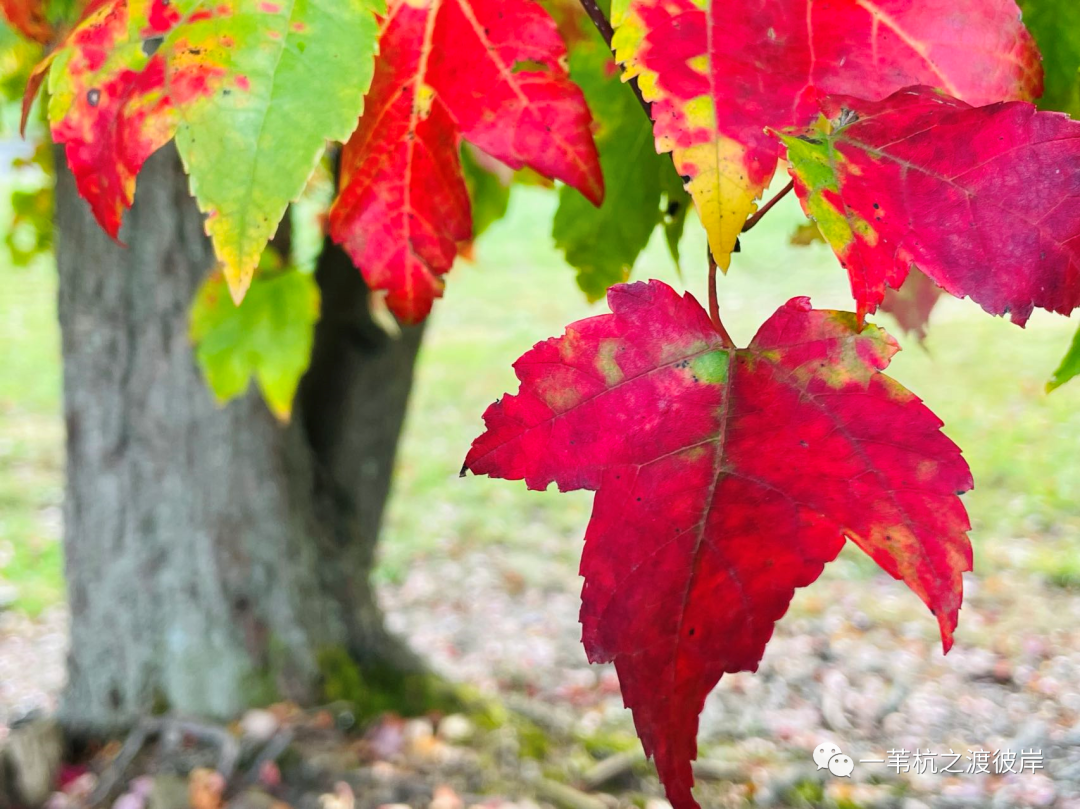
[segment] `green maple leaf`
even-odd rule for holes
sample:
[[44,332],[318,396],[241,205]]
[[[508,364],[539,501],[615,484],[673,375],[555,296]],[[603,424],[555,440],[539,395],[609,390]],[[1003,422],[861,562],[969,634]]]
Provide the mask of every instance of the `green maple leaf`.
[[677,262],[678,246],[690,201],[668,157],[656,154],[651,127],[631,89],[622,83],[610,52],[598,41],[580,45],[571,55],[571,75],[584,92],[596,124],[596,139],[607,190],[602,206],[596,208],[572,188],[562,187],[552,234],[558,248],[564,252],[567,262],[578,270],[578,284],[591,301],[600,299],[611,285],[626,281],[634,264],[658,224],[664,223],[669,248]]

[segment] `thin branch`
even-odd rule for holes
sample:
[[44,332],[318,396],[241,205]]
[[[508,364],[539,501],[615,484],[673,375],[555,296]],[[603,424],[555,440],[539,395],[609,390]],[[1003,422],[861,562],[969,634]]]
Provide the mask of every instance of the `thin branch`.
[[[581,6],[600,34],[613,56],[616,56],[613,46],[614,29],[596,0],[580,0]],[[650,122],[652,122],[651,109],[651,103],[646,100],[642,94],[636,77],[630,79],[627,83],[631,88]]]
[[744,233],[750,230],[770,211],[773,206],[794,189],[794,181],[791,181],[780,191],[774,196],[753,215],[747,220],[742,229]]
[[735,343],[720,319],[716,281],[718,267],[710,249],[706,248],[709,266],[708,288],[709,302],[709,313],[712,324],[726,346],[734,347]]
[[581,0],[581,4],[586,13],[603,38],[609,49],[612,49],[612,42],[614,34],[614,29],[602,10],[595,0]]

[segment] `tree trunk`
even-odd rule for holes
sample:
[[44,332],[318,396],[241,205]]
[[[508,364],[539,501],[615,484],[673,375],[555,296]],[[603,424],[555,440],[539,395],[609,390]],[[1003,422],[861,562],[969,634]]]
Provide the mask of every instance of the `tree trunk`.
[[421,672],[415,656],[386,632],[368,577],[422,332],[408,328],[399,339],[387,337],[369,317],[366,287],[346,256],[334,246],[324,251],[316,274],[324,299],[311,365],[301,384],[290,425],[280,426],[254,391],[222,408],[214,402],[194,362],[187,326],[190,302],[214,258],[173,148],[165,148],[140,173],[138,196],[116,245],[97,227],[60,159],[56,215],[67,451],[64,543],[72,624],[69,681],[61,715],[69,730],[92,732],[120,729],[149,711],[171,710],[189,715],[224,718],[252,705],[282,698],[307,703],[328,697],[360,699],[371,682],[402,682],[401,672]]

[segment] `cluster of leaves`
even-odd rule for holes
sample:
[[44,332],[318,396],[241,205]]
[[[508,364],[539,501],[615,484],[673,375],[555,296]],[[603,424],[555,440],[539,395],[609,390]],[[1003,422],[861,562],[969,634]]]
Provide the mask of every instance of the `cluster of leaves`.
[[[174,138],[222,267],[201,290],[192,315],[200,360],[219,397],[235,396],[255,378],[274,411],[284,416],[306,360],[319,303],[314,281],[292,256],[265,249],[291,203],[302,197],[330,142],[342,143],[326,227],[402,323],[426,318],[455,259],[505,210],[513,182],[563,182],[552,233],[590,299],[607,294],[611,312],[576,323],[517,360],[520,391],[493,404],[464,465],[474,473],[597,492],[582,561],[584,643],[592,661],[613,661],[638,730],[676,809],[697,806],[691,793],[698,713],[723,673],[755,669],[796,588],[811,584],[848,538],[923,600],[938,619],[945,650],[951,645],[971,557],[968,518],[959,498],[973,483],[963,456],[922,401],[883,373],[898,344],[866,318],[884,306],[919,333],[940,294],[966,297],[1022,326],[1036,307],[1067,315],[1080,305],[1080,124],[1061,112],[1080,114],[1080,19],[1073,0],[1025,0],[1023,21],[1015,0],[953,0],[948,9],[898,0],[767,0],[737,11],[718,0],[580,0],[597,32],[564,0],[321,0],[92,0],[67,29],[31,0],[0,2],[10,22],[49,50],[28,81],[28,99],[47,84],[49,125],[98,221],[115,237],[148,155]],[[724,269],[782,159],[805,211],[850,277],[855,312],[821,311],[797,297],[769,317],[746,349],[734,345],[720,320],[714,287],[709,311],[660,282],[625,284],[638,254],[660,226],[675,259],[691,203],[708,235],[712,267]],[[1050,385],[1080,373],[1080,334]]]
[[[941,290],[1024,325],[1035,306],[1068,315],[1080,303],[1080,124],[1065,115],[1035,110],[1044,85],[1039,53],[1012,0],[967,0],[953,4],[947,18],[917,4],[855,2],[817,5],[801,0],[771,0],[739,15],[717,1],[614,0],[615,54],[648,103],[658,150],[671,153],[722,268],[783,156],[799,199],[849,275],[856,313],[814,311],[807,299],[793,299],[766,322],[747,349],[734,347],[716,314],[659,283],[614,286],[607,295],[613,313],[571,324],[563,337],[540,343],[515,363],[521,389],[492,405],[464,466],[474,473],[597,492],[583,556],[583,640],[591,661],[613,661],[645,749],[653,757],[674,806],[696,807],[691,791],[698,713],[723,672],[754,670],[795,589],[813,582],[848,538],[919,595],[938,618],[945,651],[950,647],[971,555],[968,518],[958,497],[972,485],[968,466],[918,398],[881,373],[897,345],[866,319],[897,289],[890,306],[918,331]],[[1052,61],[1050,104],[1075,99],[1077,53],[1071,78]],[[1051,384],[1061,384],[1077,363],[1070,356]]]

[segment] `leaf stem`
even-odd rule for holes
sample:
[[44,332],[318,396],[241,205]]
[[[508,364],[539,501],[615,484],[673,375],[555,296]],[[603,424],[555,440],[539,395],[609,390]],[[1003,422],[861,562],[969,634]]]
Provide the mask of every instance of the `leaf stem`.
[[[596,0],[580,0],[581,6],[596,28],[614,57],[616,56],[613,46],[614,29]],[[651,111],[651,103],[646,100],[642,94],[636,77],[630,79],[627,83],[631,88],[650,122],[652,122]]]
[[747,220],[742,229],[744,233],[752,229],[771,209],[774,205],[793,190],[794,185],[794,181],[792,180],[766,203],[752,216]]
[[709,296],[709,313],[713,326],[720,336],[724,344],[729,347],[735,347],[734,341],[724,326],[720,318],[716,283],[717,277],[717,265],[710,250],[706,248],[709,266],[708,292]]

